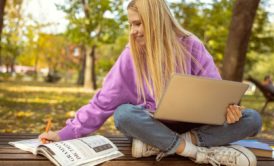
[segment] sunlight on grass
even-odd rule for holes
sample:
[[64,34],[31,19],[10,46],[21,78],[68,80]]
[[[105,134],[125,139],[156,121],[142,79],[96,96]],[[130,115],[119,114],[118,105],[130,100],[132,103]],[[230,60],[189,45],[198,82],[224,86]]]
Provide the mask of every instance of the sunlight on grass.
[[70,111],[65,113],[67,114],[65,116],[68,118],[73,118],[74,117],[76,112],[74,111]]
[[27,111],[18,111],[20,112],[16,112],[15,115],[17,118],[21,118],[33,116],[34,113],[30,111],[25,112]]
[[66,119],[71,118],[75,115],[75,111],[83,105],[88,103],[92,96],[94,92],[93,91],[78,87],[74,85],[55,84],[51,84],[35,82],[31,84],[28,82],[0,82],[0,132],[17,133],[39,133],[43,131],[45,126],[46,120],[49,117],[53,118],[53,130],[57,130],[61,128],[65,125]]
[[93,93],[94,91],[90,89],[88,89],[77,87],[41,87],[25,86],[21,86],[19,87],[6,87],[5,90],[7,90],[11,92],[18,92],[16,93],[23,92],[51,92],[58,93],[62,92],[77,93]]
[[[65,126],[66,120],[74,117],[77,110],[84,105],[88,103],[94,93],[94,91],[86,89],[69,84],[52,84],[35,82],[31,83],[27,82],[0,82],[0,132],[11,133],[39,133],[43,132],[48,118],[52,118],[52,130],[58,130]],[[266,114],[262,115],[263,123],[262,132],[256,137],[274,139],[274,103],[270,103],[266,110]],[[260,111],[265,101],[264,97],[258,92],[253,96],[244,96],[240,104],[247,108],[251,108]],[[100,134],[111,135],[115,134],[119,135],[121,134],[115,127],[113,117],[110,117],[96,133]]]
[[14,102],[21,103],[39,103],[44,104],[42,103],[49,104],[56,104],[60,102],[57,100],[42,99],[40,98],[29,99],[25,98],[14,98],[16,99],[11,99],[9,100]]

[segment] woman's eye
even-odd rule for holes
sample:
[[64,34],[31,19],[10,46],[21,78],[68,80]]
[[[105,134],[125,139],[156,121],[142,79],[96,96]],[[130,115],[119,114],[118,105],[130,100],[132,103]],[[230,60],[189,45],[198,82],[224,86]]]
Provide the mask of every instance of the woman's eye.
[[129,27],[133,27],[134,26],[139,27],[141,24],[141,22],[133,22],[135,23],[131,23],[130,22]]

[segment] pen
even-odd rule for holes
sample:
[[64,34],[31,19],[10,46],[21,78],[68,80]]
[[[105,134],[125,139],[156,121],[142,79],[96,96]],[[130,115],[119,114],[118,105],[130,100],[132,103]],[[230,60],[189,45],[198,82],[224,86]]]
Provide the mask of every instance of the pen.
[[[51,126],[51,118],[49,118],[47,124],[45,131],[46,132],[48,132],[50,130]],[[45,144],[46,142],[46,138],[42,138],[42,143]]]

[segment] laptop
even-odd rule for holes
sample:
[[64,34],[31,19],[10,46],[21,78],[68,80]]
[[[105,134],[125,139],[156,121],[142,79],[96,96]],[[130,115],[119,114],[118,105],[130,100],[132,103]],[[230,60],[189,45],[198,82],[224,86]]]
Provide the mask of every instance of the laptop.
[[178,74],[174,74],[171,78],[164,93],[159,102],[158,108],[157,109],[153,116],[157,119],[166,120],[197,123],[219,125],[223,125],[226,120],[226,112],[228,104],[237,104],[240,100],[250,85],[238,82],[223,80],[219,80],[208,78],[188,75]]

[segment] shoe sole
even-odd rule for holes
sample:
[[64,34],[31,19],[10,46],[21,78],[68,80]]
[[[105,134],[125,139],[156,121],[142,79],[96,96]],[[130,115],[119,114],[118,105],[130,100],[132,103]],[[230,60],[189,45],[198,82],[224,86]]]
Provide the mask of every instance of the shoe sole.
[[143,143],[141,141],[134,139],[133,138],[132,145],[132,157],[138,158],[142,157],[142,153]]
[[256,157],[251,151],[244,147],[237,145],[232,145],[234,146],[229,146],[239,151],[243,152],[243,154],[247,154],[247,156],[250,156],[246,158],[250,159],[248,158],[251,157],[251,160],[249,160],[249,166],[256,166],[257,164],[257,158]]

